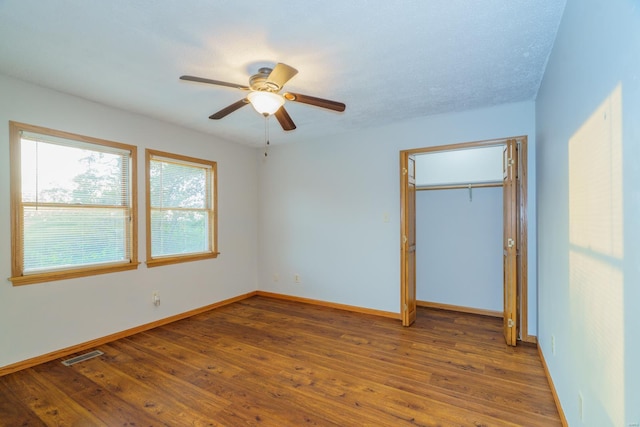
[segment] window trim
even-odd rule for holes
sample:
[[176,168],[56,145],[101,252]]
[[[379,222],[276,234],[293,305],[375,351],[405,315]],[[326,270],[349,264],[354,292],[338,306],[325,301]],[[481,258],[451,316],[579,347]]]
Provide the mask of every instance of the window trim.
[[[145,149],[145,199],[146,205],[145,209],[146,213],[146,265],[150,268],[165,265],[209,259],[215,258],[219,255],[218,248],[218,213],[217,190],[218,177],[217,176],[217,162],[178,154],[151,149]],[[181,255],[172,255],[152,258],[151,211],[151,202],[150,163],[153,157],[158,157],[176,161],[182,164],[190,164],[210,167],[212,180],[211,187],[211,191],[210,224],[209,237],[211,252],[193,253]]]
[[[9,279],[14,286],[24,285],[123,271],[138,269],[138,247],[137,236],[138,232],[137,207],[137,147],[132,145],[120,143],[18,122],[9,121],[10,171],[10,203],[12,275]],[[106,146],[129,151],[131,163],[130,170],[131,220],[127,231],[130,235],[131,252],[129,261],[125,263],[114,263],[76,268],[55,270],[39,273],[24,275],[24,248],[22,242],[22,237],[24,225],[22,211],[21,153],[21,135],[23,131],[92,144]]]

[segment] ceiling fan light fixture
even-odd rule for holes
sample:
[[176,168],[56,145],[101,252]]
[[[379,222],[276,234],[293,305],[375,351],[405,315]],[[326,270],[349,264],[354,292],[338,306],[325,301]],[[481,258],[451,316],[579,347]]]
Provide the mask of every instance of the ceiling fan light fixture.
[[265,91],[254,91],[246,95],[255,110],[262,115],[273,115],[285,102],[285,98],[278,94]]

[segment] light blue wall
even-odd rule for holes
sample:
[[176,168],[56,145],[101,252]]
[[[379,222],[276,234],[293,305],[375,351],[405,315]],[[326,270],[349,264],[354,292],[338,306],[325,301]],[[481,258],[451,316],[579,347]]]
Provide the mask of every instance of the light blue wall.
[[[400,302],[400,227],[399,150],[523,135],[529,135],[529,151],[535,150],[535,119],[533,102],[524,102],[472,111],[432,116],[317,140],[296,141],[285,145],[272,147],[266,160],[260,160],[259,183],[259,286],[262,290],[398,313]],[[535,155],[529,157],[529,247],[535,248]],[[529,317],[530,333],[535,334],[536,317],[535,254],[533,249],[529,251]],[[294,274],[300,274],[301,283],[297,284],[293,279]]]
[[[261,151],[218,140],[212,137],[6,77],[0,76],[0,119],[0,200],[9,200],[8,120],[14,120],[139,146],[138,168],[143,171],[144,147],[181,153],[218,161],[219,246],[222,253],[217,259],[148,269],[143,263],[138,270],[13,288],[10,282],[10,239],[0,239],[0,325],[10,326],[0,329],[0,366],[10,364],[259,289],[399,313],[399,150],[529,134],[530,150],[535,148],[534,103],[525,102],[460,113],[432,116],[321,140],[297,141],[285,146],[273,146],[265,162]],[[535,247],[535,199],[529,200],[529,226],[531,247]],[[0,235],[9,236],[9,204],[0,205],[0,224],[6,224]],[[145,260],[144,215],[139,222],[139,259]],[[530,324],[535,325],[535,285],[530,288]],[[159,289],[162,302],[160,307],[152,306],[151,292]],[[139,191],[139,214],[144,212],[143,190]],[[144,174],[138,173],[138,188],[144,189]],[[535,181],[530,179],[529,194],[535,194]],[[535,265],[535,252],[530,250],[529,265]],[[292,283],[293,274],[300,274],[301,284]],[[530,155],[529,170],[535,171],[535,159]],[[535,284],[535,271],[530,272],[530,283]]]
[[503,308],[503,247],[503,220],[502,187],[473,189],[470,201],[468,189],[418,191],[416,197],[416,288],[418,300],[502,312]]
[[[255,290],[257,273],[257,174],[254,149],[215,139],[210,136],[16,80],[0,74],[0,366],[8,365],[181,313]],[[11,254],[9,192],[9,120],[130,144],[138,147],[138,168],[139,260],[145,261],[145,244],[144,149],[149,148],[218,161],[219,245],[221,255],[216,259],[149,268],[143,263],[138,270],[14,287],[8,279],[11,275]],[[153,306],[151,296],[156,289],[160,294],[161,306]]]
[[416,187],[431,185],[480,183],[487,182],[501,182],[503,178],[503,154],[504,146],[498,146],[484,147],[461,150],[442,151],[415,155],[415,170]]
[[[538,218],[538,239],[539,341],[569,424],[573,426],[636,426],[640,421],[640,223],[640,3],[635,0],[569,0],[536,102]],[[578,410],[581,395],[583,414]]]

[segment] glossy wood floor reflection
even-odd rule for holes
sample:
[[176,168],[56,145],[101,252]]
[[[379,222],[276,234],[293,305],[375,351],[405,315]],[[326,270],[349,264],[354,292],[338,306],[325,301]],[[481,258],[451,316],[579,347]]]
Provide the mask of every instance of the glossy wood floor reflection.
[[403,329],[399,321],[299,303],[261,297],[254,297],[99,347],[104,355],[66,368],[57,360],[0,378],[0,426],[219,426],[297,426],[306,425],[329,426],[559,426],[560,420],[535,347],[523,345],[514,349],[504,345],[500,319],[419,307],[417,325]]

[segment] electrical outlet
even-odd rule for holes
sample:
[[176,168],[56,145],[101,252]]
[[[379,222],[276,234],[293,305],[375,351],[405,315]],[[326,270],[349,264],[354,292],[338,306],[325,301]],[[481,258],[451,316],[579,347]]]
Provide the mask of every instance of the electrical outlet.
[[152,301],[155,306],[159,306],[160,304],[160,300],[159,291],[154,291],[152,295]]
[[555,339],[555,335],[551,335],[551,347],[552,355],[554,355],[555,357],[556,352]]
[[301,279],[300,275],[296,273],[295,275],[294,273],[294,283],[299,284],[301,283]]

